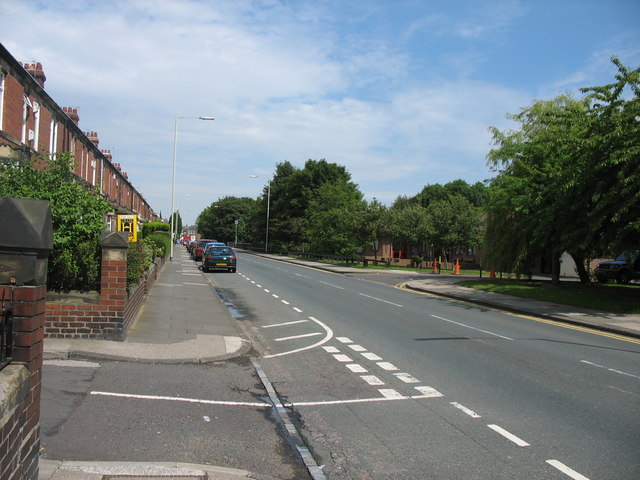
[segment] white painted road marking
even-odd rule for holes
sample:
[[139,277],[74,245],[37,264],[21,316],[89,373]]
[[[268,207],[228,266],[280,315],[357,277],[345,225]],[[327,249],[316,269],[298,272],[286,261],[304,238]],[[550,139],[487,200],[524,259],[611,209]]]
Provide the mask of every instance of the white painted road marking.
[[384,382],[376,376],[374,375],[362,375],[361,378],[370,385],[375,386],[382,385],[386,384]]
[[436,315],[432,315],[430,316],[450,323],[451,323],[467,328],[471,329],[492,335],[501,338],[508,340],[513,340],[513,338],[508,337],[504,336],[488,331],[474,327],[442,317]]
[[350,370],[355,373],[367,373],[368,371],[363,366],[353,363],[355,364],[347,364],[346,367]]
[[361,354],[368,360],[375,361],[382,360],[382,358],[375,354],[370,352],[365,352]]
[[608,371],[622,375],[640,379],[640,376],[621,371],[598,364],[584,360],[581,360],[581,363],[583,363],[596,367],[600,368],[605,369]]
[[296,402],[284,403],[283,406],[286,407],[316,406],[344,405],[348,404],[365,403],[387,402],[392,401],[397,401],[416,400],[434,398],[429,396],[418,395],[416,396],[402,396],[389,398],[384,397],[357,399],[336,400],[320,401]]
[[326,352],[331,353],[339,353],[340,351],[339,349],[333,346],[326,346],[322,347]]
[[334,358],[340,362],[351,362],[353,361],[349,356],[342,354],[333,354]]
[[394,373],[393,375],[400,379],[402,381],[406,383],[420,383],[420,381],[414,377],[407,373]]
[[349,343],[353,343],[353,341],[347,337],[336,337],[336,340],[341,341],[339,342],[347,344]]
[[278,338],[273,340],[277,342],[291,340],[302,338],[305,338],[315,336],[322,335],[322,332],[315,332],[317,333],[312,333],[304,334],[293,336]]
[[149,395],[141,395],[99,391],[91,391],[91,395],[127,398],[146,400],[157,400],[205,404],[235,406],[245,406],[270,408],[272,404],[260,402],[246,402],[224,401],[176,397]]
[[511,441],[517,445],[523,447],[530,446],[530,444],[521,439],[502,428],[497,425],[491,424],[487,426],[490,428]]
[[411,397],[414,398],[432,398],[443,397],[444,395],[435,389],[429,386],[418,386],[414,388],[421,393],[421,397]]
[[365,348],[360,345],[356,344],[355,344],[348,345],[348,347],[357,352],[362,352],[366,351],[366,348]]
[[386,398],[395,399],[395,398],[399,399],[403,399],[406,398],[405,396],[393,389],[379,389],[379,392]]
[[298,321],[293,321],[276,324],[273,324],[260,327],[262,328],[269,328],[285,326],[302,323],[306,323],[309,321],[307,320],[296,320]]
[[456,402],[451,402],[450,404],[459,409],[468,415],[473,418],[481,418],[481,416],[471,410]]
[[296,307],[293,307],[293,310],[299,313],[300,313],[304,312],[300,309]]
[[588,478],[580,474],[557,460],[547,460],[547,463],[560,471],[575,480],[589,480]]
[[344,290],[344,288],[327,282],[321,281],[319,282],[321,283],[331,287]]
[[379,298],[371,296],[361,293],[359,293],[359,295],[385,303],[395,306],[399,307],[403,307],[402,305],[398,304]]
[[389,371],[399,370],[397,369],[399,368],[389,362],[377,362],[377,365],[384,370]]
[[264,358],[273,358],[287,355],[303,351],[309,350],[322,345],[330,340],[333,336],[333,332],[331,328],[330,328],[322,322],[313,317],[310,316],[309,319],[316,323],[324,329],[326,333],[325,337],[321,340],[311,345],[297,349],[285,352],[275,354],[265,355]]

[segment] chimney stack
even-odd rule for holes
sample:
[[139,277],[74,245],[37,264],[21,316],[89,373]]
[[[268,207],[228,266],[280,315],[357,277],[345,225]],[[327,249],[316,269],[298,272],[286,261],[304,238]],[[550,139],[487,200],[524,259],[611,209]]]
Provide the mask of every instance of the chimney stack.
[[97,132],[90,131],[92,132],[84,132],[85,134],[92,143],[97,147],[99,143],[99,140]]
[[44,89],[44,84],[46,80],[46,77],[43,71],[42,63],[38,62],[37,63],[25,64],[24,65],[25,70],[31,75],[40,86]]
[[112,158],[112,154],[110,150],[101,150],[101,152],[104,156],[109,162],[112,162],[113,156]]
[[72,121],[77,125],[78,125],[79,121],[79,116],[76,108],[67,107],[63,107],[63,110]]

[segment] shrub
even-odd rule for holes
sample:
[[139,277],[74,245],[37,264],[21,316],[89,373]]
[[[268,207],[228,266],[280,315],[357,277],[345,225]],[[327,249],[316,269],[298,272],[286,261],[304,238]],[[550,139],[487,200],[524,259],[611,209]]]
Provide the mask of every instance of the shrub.
[[137,242],[133,242],[129,244],[127,258],[127,289],[129,290],[139,282],[145,270],[147,270],[153,261],[154,255],[155,244],[147,239],[143,239]]
[[142,237],[147,238],[151,234],[158,231],[163,232],[170,232],[170,225],[166,223],[162,222],[148,222],[142,225]]
[[145,239],[152,243],[155,252],[155,256],[163,258],[170,250],[171,244],[170,235],[170,231],[156,231],[148,235],[150,236]]

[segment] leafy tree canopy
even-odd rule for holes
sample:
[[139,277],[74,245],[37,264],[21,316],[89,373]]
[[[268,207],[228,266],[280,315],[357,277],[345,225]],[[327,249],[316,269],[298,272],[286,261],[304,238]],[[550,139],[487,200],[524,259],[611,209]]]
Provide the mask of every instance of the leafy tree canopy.
[[250,241],[252,220],[256,212],[258,205],[256,200],[246,197],[241,197],[227,196],[213,203],[198,215],[197,223],[198,231],[204,238],[208,238],[227,243],[231,243],[235,242],[236,232],[236,219],[238,222],[237,226],[238,242],[243,243]]
[[537,101],[517,114],[507,116],[521,125],[516,131],[501,131],[491,127],[495,147],[488,155],[489,165],[499,174],[491,181],[486,242],[487,261],[499,265],[510,266],[525,273],[530,269],[533,259],[544,251],[552,253],[554,281],[559,279],[559,256],[564,249],[573,255],[582,281],[588,281],[588,275],[584,267],[586,259],[593,255],[636,247],[640,244],[640,220],[636,210],[640,200],[640,132],[639,69],[629,70],[615,56],[612,61],[618,69],[615,82],[606,86],[581,89],[586,96],[578,101],[569,95],[563,95],[551,100]]

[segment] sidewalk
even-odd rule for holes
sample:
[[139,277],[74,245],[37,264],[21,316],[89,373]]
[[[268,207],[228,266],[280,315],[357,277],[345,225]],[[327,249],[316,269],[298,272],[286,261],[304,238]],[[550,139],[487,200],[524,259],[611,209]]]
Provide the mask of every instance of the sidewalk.
[[[250,343],[243,338],[238,325],[216,293],[214,285],[199,272],[197,263],[192,261],[184,248],[178,246],[172,261],[166,263],[143,305],[124,342],[104,340],[64,339],[47,338],[44,343],[44,359],[63,359],[76,357],[134,361],[152,363],[199,363],[225,359],[243,354],[250,349]],[[211,301],[202,302],[203,296]]]

